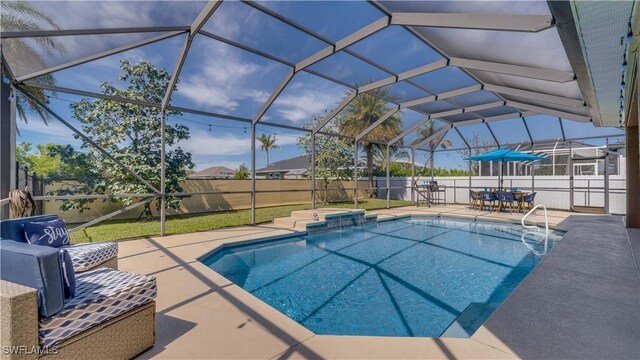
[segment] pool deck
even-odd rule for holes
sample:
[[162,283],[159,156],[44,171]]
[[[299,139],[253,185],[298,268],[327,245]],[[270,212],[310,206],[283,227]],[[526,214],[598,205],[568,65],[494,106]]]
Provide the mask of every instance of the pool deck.
[[[568,230],[567,234],[548,256],[519,286],[483,326],[470,339],[333,336],[316,335],[200,263],[197,258],[223,244],[296,233],[293,229],[273,224],[232,228],[206,232],[139,239],[120,242],[119,264],[121,269],[156,276],[159,287],[157,302],[157,337],[155,346],[139,357],[148,358],[285,359],[294,358],[334,359],[389,358],[509,358],[640,359],[640,276],[635,259],[640,248],[640,231],[626,231],[621,216],[585,215],[559,211],[549,211],[549,225]],[[413,214],[433,214],[519,221],[521,214],[501,214],[473,211],[457,204],[430,208],[405,207],[371,212],[379,214],[381,218]],[[539,213],[532,221],[544,221]]]

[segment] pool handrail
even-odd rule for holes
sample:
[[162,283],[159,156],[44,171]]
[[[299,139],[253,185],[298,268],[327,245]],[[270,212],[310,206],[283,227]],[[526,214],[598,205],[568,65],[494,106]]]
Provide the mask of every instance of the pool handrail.
[[545,206],[541,204],[534,206],[528,213],[527,213],[522,217],[521,221],[521,225],[526,229],[536,229],[536,232],[540,230],[538,226],[536,225],[526,225],[525,223],[525,219],[539,208],[541,208],[544,210],[545,226],[545,232],[547,233],[549,232],[548,221],[548,217],[547,210]]

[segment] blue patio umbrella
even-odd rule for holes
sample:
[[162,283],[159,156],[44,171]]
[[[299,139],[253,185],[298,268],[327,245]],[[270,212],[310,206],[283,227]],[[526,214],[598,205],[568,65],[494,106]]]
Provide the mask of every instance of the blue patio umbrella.
[[[545,159],[547,157],[517,151],[506,148],[503,148],[482,154],[469,157],[464,160],[477,161],[481,161],[485,162],[492,161],[499,161],[501,164],[501,169],[500,173],[502,173],[502,162],[522,162],[537,161]],[[500,187],[502,187],[503,178],[502,180],[501,176],[499,182]]]

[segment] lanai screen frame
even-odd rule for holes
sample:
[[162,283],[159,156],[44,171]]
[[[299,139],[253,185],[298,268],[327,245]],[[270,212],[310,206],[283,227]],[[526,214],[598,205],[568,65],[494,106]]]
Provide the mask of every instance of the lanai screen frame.
[[[424,26],[535,32],[554,27],[557,21],[565,22],[571,15],[569,2],[549,2],[552,15],[473,14],[441,13],[436,15],[425,13],[391,13],[380,3],[374,0],[369,2],[383,13],[383,17],[337,41],[333,41],[291,20],[264,6],[251,1],[241,1],[247,5],[327,44],[326,48],[297,63],[288,61],[206,31],[201,28],[220,6],[223,1],[209,1],[190,26],[172,26],[106,29],[55,30],[6,32],[1,34],[2,38],[28,38],[33,37],[164,32],[157,36],[15,78],[3,54],[2,59],[4,75],[10,79],[9,91],[18,91],[30,98],[47,112],[135,177],[152,191],[141,194],[42,196],[37,200],[57,200],[75,198],[144,197],[143,200],[93,220],[74,229],[84,228],[159,198],[161,202],[160,218],[161,236],[165,236],[166,212],[166,196],[224,194],[229,192],[199,192],[165,193],[165,139],[166,111],[172,110],[251,124],[251,190],[234,192],[251,194],[251,224],[255,226],[256,194],[274,190],[256,190],[256,124],[311,133],[312,145],[311,178],[312,188],[297,191],[311,192],[311,207],[316,205],[315,135],[337,136],[353,140],[356,145],[377,126],[402,109],[480,90],[492,91],[500,100],[484,104],[437,113],[428,114],[390,141],[366,140],[385,146],[387,150],[424,124],[435,119],[446,122],[446,126],[436,132],[430,137],[412,146],[400,146],[411,150],[412,185],[415,180],[415,155],[417,151],[428,151],[432,157],[434,152],[422,147],[434,139],[441,141],[451,129],[458,133],[469,151],[473,149],[458,130],[460,126],[483,123],[491,133],[490,122],[518,118],[522,118],[526,125],[526,117],[537,114],[557,116],[562,127],[562,118],[584,122],[598,120],[592,108],[593,91],[589,84],[585,66],[575,61],[575,49],[566,43],[580,46],[577,37],[567,26],[558,31],[565,42],[565,50],[574,54],[572,66],[577,73],[452,57],[435,47],[425,36],[417,32],[412,26]],[[202,35],[288,66],[290,70],[253,118],[248,118],[174,106],[170,104],[173,92],[195,35]],[[161,109],[161,191],[123,165],[50,108],[25,92],[25,86],[88,97],[105,99]],[[161,103],[155,103],[44,84],[34,81],[35,78],[184,34],[187,35],[173,71],[169,86]],[[395,104],[387,113],[366,130],[354,137],[321,131],[327,124],[358,95],[402,81],[418,86],[427,93],[431,92],[410,81],[413,77],[446,67],[455,65],[479,84],[405,102],[386,101]],[[313,129],[262,121],[263,116],[294,77],[300,70],[352,89],[351,93]],[[426,45],[440,54],[443,59],[398,74],[349,49],[348,47],[392,25],[402,26]],[[563,82],[577,80],[585,101],[516,89],[484,83],[466,69],[482,69],[486,71]],[[343,51],[389,74],[389,77],[361,86],[356,86],[319,73],[307,67],[340,51]],[[573,104],[583,101],[583,107],[588,107],[592,115],[588,116],[507,100],[500,93],[523,95],[562,104]],[[448,123],[443,117],[500,106],[510,106],[518,111],[510,114]],[[358,207],[358,146],[354,155],[354,188],[345,190],[354,190],[354,207]],[[390,189],[389,158],[387,155],[387,207],[390,207]],[[11,108],[9,119],[3,118],[3,122],[8,120],[12,129],[16,126],[15,105]],[[515,146],[519,144],[502,144],[493,136],[497,147]],[[530,145],[546,143],[542,141],[535,142],[529,132]],[[622,135],[608,135],[588,138],[610,138]],[[563,132],[562,141],[579,140],[584,138],[566,139]],[[1,199],[0,205],[7,203],[8,199]],[[550,144],[558,139],[548,139]],[[471,174],[468,182],[471,188]],[[282,192],[293,190],[276,190]]]

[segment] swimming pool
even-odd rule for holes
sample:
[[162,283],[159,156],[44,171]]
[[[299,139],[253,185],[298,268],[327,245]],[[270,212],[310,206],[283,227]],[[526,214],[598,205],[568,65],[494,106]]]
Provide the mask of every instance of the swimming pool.
[[340,230],[249,244],[224,247],[204,258],[202,262],[244,289],[317,334],[395,336],[452,337],[469,337],[492,313],[563,236],[560,232],[523,234],[518,224],[485,222],[439,217],[409,217]]

